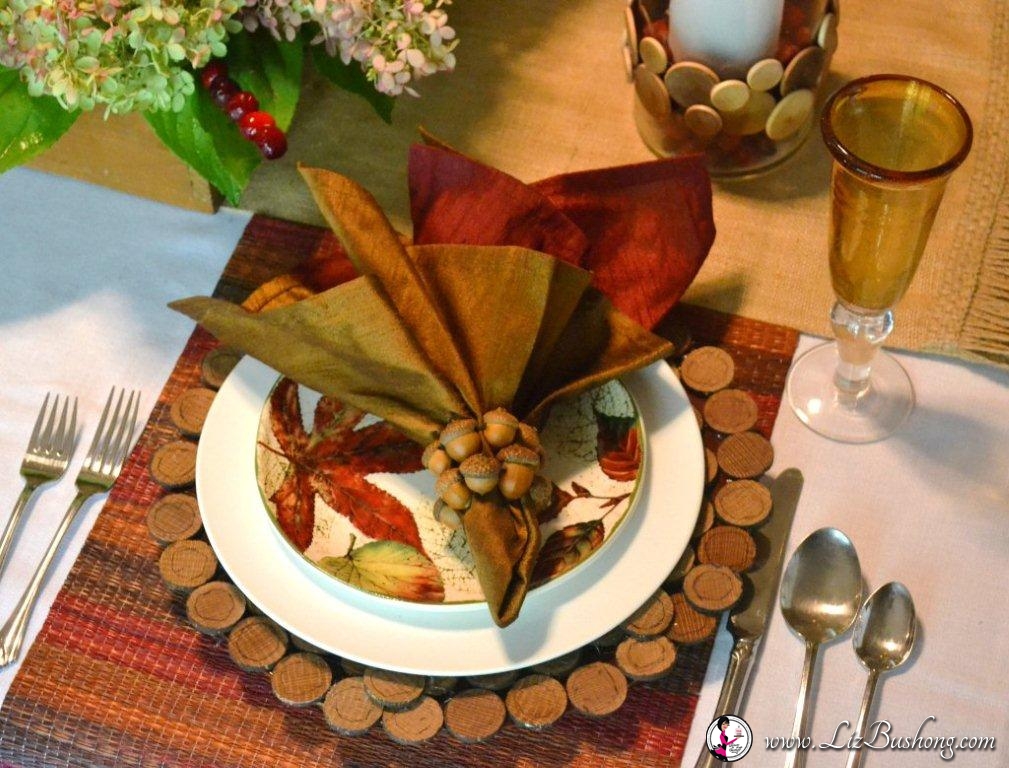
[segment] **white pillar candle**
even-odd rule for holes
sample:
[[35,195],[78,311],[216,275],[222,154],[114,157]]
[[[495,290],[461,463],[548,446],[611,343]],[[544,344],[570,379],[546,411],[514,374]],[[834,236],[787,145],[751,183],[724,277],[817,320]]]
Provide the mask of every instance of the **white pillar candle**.
[[723,77],[743,77],[751,64],[775,54],[781,26],[784,0],[670,0],[669,13],[669,45],[676,61],[692,61],[706,64]]

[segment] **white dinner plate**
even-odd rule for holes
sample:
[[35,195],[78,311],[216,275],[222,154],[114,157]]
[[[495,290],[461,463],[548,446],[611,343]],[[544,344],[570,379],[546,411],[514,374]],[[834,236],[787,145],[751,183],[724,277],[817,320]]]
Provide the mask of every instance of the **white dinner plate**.
[[325,650],[355,661],[392,670],[431,675],[462,676],[506,671],[546,661],[584,645],[621,623],[661,585],[687,544],[695,524],[703,493],[704,459],[698,424],[685,392],[667,364],[660,362],[621,379],[640,409],[648,446],[636,511],[623,524],[606,549],[577,569],[578,578],[560,580],[556,587],[530,592],[516,621],[504,629],[495,626],[488,612],[442,613],[411,609],[411,604],[393,600],[379,611],[369,595],[352,590],[333,590],[333,581],[282,542],[263,507],[255,474],[255,444],[262,406],[278,376],[275,371],[248,356],[236,367],[216,396],[203,428],[198,451],[196,486],[204,527],[221,564],[241,591],[264,613],[297,636]]

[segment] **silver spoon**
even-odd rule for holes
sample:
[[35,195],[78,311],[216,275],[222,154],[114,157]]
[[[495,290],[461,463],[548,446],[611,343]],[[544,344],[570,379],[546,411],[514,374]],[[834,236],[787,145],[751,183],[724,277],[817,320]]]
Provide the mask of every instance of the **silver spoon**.
[[799,768],[805,765],[807,751],[798,749],[806,735],[812,695],[814,670],[820,645],[843,634],[851,627],[862,601],[862,580],[859,560],[853,544],[845,534],[835,528],[822,528],[809,535],[794,552],[785,570],[780,591],[780,603],[783,616],[793,631],[805,641],[806,651],[792,736],[792,748],[786,758],[786,768]]
[[[869,672],[855,733],[860,744],[865,735],[878,680],[881,674],[891,671],[904,663],[912,651],[916,635],[916,618],[914,604],[906,587],[898,582],[890,582],[877,589],[866,601],[860,611],[854,627],[853,640],[854,648],[862,663]],[[861,765],[864,752],[860,747],[849,753],[847,768],[857,768]]]

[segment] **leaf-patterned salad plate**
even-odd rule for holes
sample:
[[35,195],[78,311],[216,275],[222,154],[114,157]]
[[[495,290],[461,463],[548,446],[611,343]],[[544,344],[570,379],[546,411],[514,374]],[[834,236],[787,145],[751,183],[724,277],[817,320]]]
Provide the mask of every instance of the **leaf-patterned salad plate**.
[[[248,357],[237,366],[216,396],[204,426],[198,449],[196,488],[205,530],[224,571],[258,609],[300,638],[339,656],[388,669],[431,675],[474,675],[520,668],[559,656],[587,643],[622,622],[659,587],[687,545],[700,508],[704,478],[703,450],[695,415],[678,380],[666,363],[656,363],[621,380],[637,409],[643,452],[633,507],[607,542],[570,573],[528,593],[517,620],[504,629],[495,625],[485,605],[461,603],[438,610],[409,600],[384,598],[344,584],[311,562],[284,538],[265,510],[256,470],[256,454],[264,405],[276,388],[278,373]],[[337,420],[349,428],[361,448],[383,429],[375,422],[346,413]],[[606,513],[600,488],[585,484],[585,512],[595,520]],[[308,449],[313,430],[316,404],[298,395]],[[405,472],[367,473],[366,482]],[[578,489],[554,476],[566,493],[577,495]],[[432,554],[418,525],[419,538],[427,556]],[[551,456],[547,466],[561,467],[564,459]],[[379,539],[356,529],[360,541]],[[351,518],[335,513],[334,521],[342,524]],[[344,557],[349,537],[335,556]],[[613,466],[634,462],[625,456]],[[368,545],[355,541],[352,551]]]
[[[381,420],[281,378],[263,407],[256,448],[257,478],[266,509],[286,543],[340,583],[378,596],[445,608],[487,610],[464,531],[447,529],[434,518],[435,477],[421,466],[421,447]],[[553,503],[540,515],[542,546],[534,574],[534,590],[570,576],[586,561],[601,551],[633,508],[644,444],[638,413],[626,389],[616,381],[554,406],[540,436],[548,458],[542,472],[553,484]]]

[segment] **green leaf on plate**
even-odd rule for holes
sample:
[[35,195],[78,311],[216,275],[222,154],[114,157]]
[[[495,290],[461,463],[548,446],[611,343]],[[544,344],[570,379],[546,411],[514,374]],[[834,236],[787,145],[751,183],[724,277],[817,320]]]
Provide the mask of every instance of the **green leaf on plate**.
[[245,33],[232,36],[228,43],[227,61],[231,75],[244,90],[251,91],[259,101],[260,109],[272,115],[280,128],[286,132],[293,118],[299,97],[304,56],[304,45],[300,37],[291,42],[275,40],[265,29],[251,34]]
[[323,569],[352,586],[374,593],[417,602],[444,602],[444,586],[440,573],[432,561],[412,547],[395,541],[373,541],[349,552],[346,556],[322,558],[318,563]]
[[205,89],[198,85],[194,93],[188,96],[181,112],[146,112],[145,117],[155,132],[168,148],[217,188],[231,205],[237,205],[242,191],[248,183],[251,174],[261,161],[261,157],[254,144],[246,140],[221,109],[216,106]]
[[69,128],[80,114],[79,109],[69,113],[51,96],[32,97],[17,70],[0,67],[0,174],[23,163],[52,146]]
[[366,100],[385,123],[391,124],[393,107],[395,102],[393,97],[378,92],[372,83],[368,81],[358,62],[353,61],[349,64],[344,64],[338,56],[330,57],[323,46],[313,46],[313,63],[317,71],[340,88],[360,96]]

